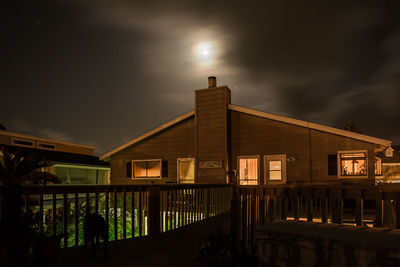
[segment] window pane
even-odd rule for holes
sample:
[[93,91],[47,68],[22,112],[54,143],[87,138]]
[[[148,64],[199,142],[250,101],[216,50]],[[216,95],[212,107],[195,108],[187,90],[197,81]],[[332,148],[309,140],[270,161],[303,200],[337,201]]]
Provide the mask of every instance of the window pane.
[[366,176],[367,174],[367,164],[366,153],[344,153],[340,155],[341,167],[341,175],[344,176]]
[[148,161],[147,164],[147,177],[160,177],[160,173],[161,168],[160,161]]
[[281,180],[282,178],[282,163],[280,160],[276,161],[277,160],[273,160],[269,161],[270,179],[271,180]]
[[275,171],[277,170],[271,170],[270,173],[270,180],[281,180],[282,178],[282,174],[281,170]]
[[366,175],[366,160],[354,160],[354,174],[357,175]]
[[179,169],[179,177],[181,181],[194,181],[194,171],[195,167],[194,160],[180,160]]
[[378,175],[382,175],[382,160],[380,158],[376,158],[375,163],[375,174]]
[[255,158],[250,158],[246,159],[242,158],[243,159],[239,159],[239,172],[240,184],[245,185],[257,185],[258,183],[258,160]]
[[280,171],[281,169],[281,161],[270,161],[269,164],[269,169],[272,170],[276,170]]
[[353,175],[353,160],[342,160],[341,164],[342,166],[342,175]]
[[146,162],[134,162],[134,177],[146,177]]

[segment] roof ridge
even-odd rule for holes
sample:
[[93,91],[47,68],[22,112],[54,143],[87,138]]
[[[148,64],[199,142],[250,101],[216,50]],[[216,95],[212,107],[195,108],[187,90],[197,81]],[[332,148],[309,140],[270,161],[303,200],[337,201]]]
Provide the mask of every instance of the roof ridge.
[[305,121],[284,116],[265,112],[239,106],[235,105],[229,104],[228,109],[252,115],[266,118],[278,121],[303,127],[321,131],[330,133],[358,140],[365,141],[370,143],[377,144],[385,146],[391,146],[391,141],[370,136],[356,133],[320,124]]

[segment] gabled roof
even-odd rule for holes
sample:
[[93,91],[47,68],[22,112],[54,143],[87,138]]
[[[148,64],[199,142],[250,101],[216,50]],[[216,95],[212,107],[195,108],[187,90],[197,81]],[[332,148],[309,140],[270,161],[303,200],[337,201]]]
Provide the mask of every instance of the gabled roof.
[[141,141],[155,134],[172,126],[192,116],[196,113],[192,110],[188,112],[154,129],[149,131],[130,141],[110,151],[101,156],[100,157],[101,160],[106,159],[112,155],[119,152],[120,151]]
[[[391,145],[391,141],[377,138],[344,130],[304,121],[282,116],[264,112],[229,104],[228,109],[235,111],[244,113],[277,121],[312,129],[334,134],[341,136],[348,137],[354,139],[371,143],[381,145],[386,147]],[[192,110],[158,127],[141,135],[138,137],[100,156],[100,160],[106,159],[112,155],[121,151],[151,136],[176,124],[192,116],[196,113]]]
[[393,145],[390,147],[386,149],[391,149],[393,152],[393,156],[391,157],[386,157],[386,150],[383,151],[377,154],[378,157],[382,159],[382,163],[393,164],[400,164],[400,146],[398,145]]
[[390,146],[392,142],[388,140],[381,139],[369,136],[348,131],[318,124],[291,118],[264,112],[229,104],[228,107],[231,110],[248,114],[269,119],[295,125],[312,129],[329,133],[354,139],[367,142],[384,146]]

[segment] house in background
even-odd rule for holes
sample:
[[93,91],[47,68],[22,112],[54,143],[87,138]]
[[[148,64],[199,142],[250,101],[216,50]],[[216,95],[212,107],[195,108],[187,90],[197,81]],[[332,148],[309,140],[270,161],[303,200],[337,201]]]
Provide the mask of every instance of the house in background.
[[157,183],[227,183],[232,181],[244,185],[300,183],[340,183],[357,182],[375,183],[376,153],[384,150],[391,145],[391,141],[381,139],[330,127],[242,107],[231,104],[231,92],[227,86],[216,86],[216,77],[208,77],[209,88],[195,90],[195,105],[194,109],[140,136],[101,156],[100,159],[110,160],[111,176],[110,180],[112,184]]
[[376,178],[377,182],[387,182],[400,183],[400,146],[396,145],[392,145],[392,146],[387,148],[386,150],[382,151],[377,154],[377,169],[378,169]]
[[11,147],[17,147],[20,149],[31,151],[44,160],[52,165],[43,169],[44,170],[57,176],[59,184],[109,184],[109,180],[110,168],[108,162],[100,161],[99,158],[93,155],[94,147],[65,142],[30,136],[22,134],[10,132],[4,130],[0,130],[0,145]]

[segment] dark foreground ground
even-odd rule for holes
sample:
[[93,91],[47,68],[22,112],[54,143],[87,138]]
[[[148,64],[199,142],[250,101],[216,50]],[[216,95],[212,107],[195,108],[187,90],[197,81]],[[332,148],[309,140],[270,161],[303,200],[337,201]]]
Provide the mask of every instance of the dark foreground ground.
[[98,249],[95,258],[89,258],[90,250],[85,250],[81,247],[64,249],[56,260],[45,265],[41,264],[36,266],[55,266],[59,267],[68,266],[68,267],[89,266],[116,266],[120,267],[127,266],[205,266],[221,266],[205,257],[195,258],[196,253],[202,245],[209,235],[217,233],[217,228],[224,235],[228,235],[230,227],[230,218],[228,214],[224,214],[213,218],[174,230],[163,233],[155,237],[144,237],[132,239],[109,242],[109,256],[104,259],[102,248]]

